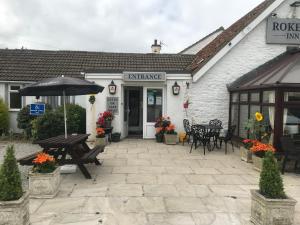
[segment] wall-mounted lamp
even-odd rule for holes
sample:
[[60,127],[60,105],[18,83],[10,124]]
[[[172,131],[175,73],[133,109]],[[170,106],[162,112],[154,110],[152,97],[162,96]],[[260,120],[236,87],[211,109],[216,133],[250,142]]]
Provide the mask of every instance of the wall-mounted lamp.
[[113,95],[116,93],[116,89],[117,87],[114,82],[113,79],[109,85],[108,84],[109,93]]
[[186,82],[186,88],[189,89],[190,83],[188,82]]
[[179,95],[180,91],[180,87],[177,83],[176,81],[172,87],[173,95]]

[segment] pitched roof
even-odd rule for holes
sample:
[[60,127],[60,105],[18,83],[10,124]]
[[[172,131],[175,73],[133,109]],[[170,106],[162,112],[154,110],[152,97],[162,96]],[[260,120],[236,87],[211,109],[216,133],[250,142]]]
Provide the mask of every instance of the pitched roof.
[[0,49],[0,80],[7,81],[36,81],[44,78],[61,76],[61,75],[77,77],[83,77],[80,72],[119,72],[128,71],[155,72],[157,71],[171,73],[191,73],[186,68],[191,63],[195,56],[196,55],[164,54],[150,54],[128,53],[112,53],[98,52],[76,51],[59,51],[37,50],[18,50]]
[[198,41],[192,44],[184,49],[180,52],[177,54],[181,54],[183,53],[189,49],[195,46],[204,40],[217,33],[221,31],[224,31],[225,30],[223,26],[220,27],[214,31],[204,37]]
[[277,0],[265,0],[260,4],[240,19],[233,24],[219,35],[211,42],[197,53],[195,58],[189,67],[193,74],[200,70],[210,59],[214,56],[225,46],[233,39],[245,28],[253,21],[263,12],[274,2]]
[[265,88],[280,87],[300,87],[300,79],[299,75],[300,65],[300,49],[296,48],[290,48],[285,52],[246,74],[239,78],[228,86],[229,91],[235,91],[244,90]]

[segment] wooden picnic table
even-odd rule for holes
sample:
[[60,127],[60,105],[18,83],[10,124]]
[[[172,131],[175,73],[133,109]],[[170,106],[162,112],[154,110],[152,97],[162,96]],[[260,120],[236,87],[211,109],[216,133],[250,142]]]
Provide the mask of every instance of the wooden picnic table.
[[[83,174],[87,179],[92,179],[90,174],[84,165],[88,163],[94,163],[97,165],[101,165],[97,158],[96,158],[98,154],[104,151],[104,146],[97,146],[91,150],[86,143],[87,137],[88,139],[89,134],[78,134],[76,135],[68,135],[66,139],[64,135],[62,135],[46,139],[45,140],[35,141],[34,143],[39,145],[43,148],[43,152],[53,155],[56,161],[59,165],[76,164]],[[33,154],[18,160],[21,165],[33,165],[32,161],[36,156],[37,152]]]

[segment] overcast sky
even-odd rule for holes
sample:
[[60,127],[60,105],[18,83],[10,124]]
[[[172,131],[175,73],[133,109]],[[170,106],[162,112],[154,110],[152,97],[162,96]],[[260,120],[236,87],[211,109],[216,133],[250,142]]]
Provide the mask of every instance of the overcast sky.
[[213,31],[221,26],[226,28],[261,2],[262,0],[140,0],[28,0],[0,0],[0,48],[19,48],[23,47],[31,49],[77,50],[120,52],[150,52],[150,47],[154,39],[164,42],[162,53],[176,53]]

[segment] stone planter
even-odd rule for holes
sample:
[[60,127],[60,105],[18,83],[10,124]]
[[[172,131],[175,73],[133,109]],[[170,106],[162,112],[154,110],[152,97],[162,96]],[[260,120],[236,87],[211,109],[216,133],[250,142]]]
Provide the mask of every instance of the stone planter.
[[177,134],[164,134],[164,138],[165,144],[170,145],[176,145],[177,143]]
[[291,225],[293,224],[296,201],[292,198],[282,199],[269,199],[260,194],[258,190],[251,190],[252,201],[251,204],[251,222],[256,225]]
[[105,137],[97,138],[96,136],[95,142],[95,146],[105,146],[106,145],[106,141]]
[[29,194],[27,191],[20,199],[12,201],[0,201],[0,225],[28,225],[30,224],[29,217]]
[[56,196],[59,190],[60,180],[60,168],[58,167],[51,173],[38,173],[30,172],[29,175],[29,187],[30,197],[33,198],[52,198]]
[[263,158],[259,157],[254,154],[252,156],[253,166],[254,170],[256,170],[260,172],[262,170],[263,162]]
[[241,160],[244,161],[248,163],[252,163],[252,152],[244,147],[242,146],[240,146],[240,150]]

